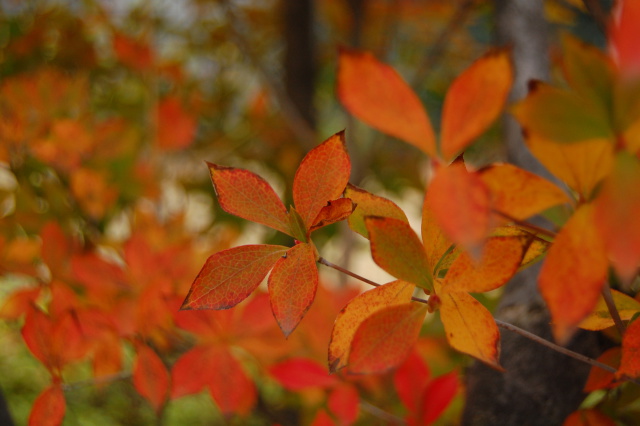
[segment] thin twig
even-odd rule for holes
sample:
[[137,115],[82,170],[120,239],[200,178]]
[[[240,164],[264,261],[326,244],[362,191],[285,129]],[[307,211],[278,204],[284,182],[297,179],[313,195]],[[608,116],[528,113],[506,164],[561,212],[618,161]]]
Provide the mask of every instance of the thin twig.
[[607,306],[609,312],[621,336],[625,336],[624,335],[626,328],[621,318],[618,310],[613,299],[613,296],[608,282],[605,282],[601,292]]
[[494,209],[493,212],[497,215],[527,230],[535,235],[537,234],[545,236],[552,239],[555,239],[556,233],[552,231],[548,230],[524,221],[519,220],[507,214],[500,211]]
[[[495,319],[497,326],[507,330],[511,331],[562,354],[612,373],[616,373],[617,369],[591,358],[549,341],[530,332],[511,324]],[[321,257],[318,260],[319,263],[337,270],[366,283],[377,287],[381,285],[352,272],[338,266]],[[625,376],[623,379],[638,385],[640,385],[640,381],[636,379]],[[422,298],[412,297],[412,300],[421,303],[428,304],[428,301]]]
[[385,411],[373,405],[366,401],[361,399],[360,402],[360,408],[365,411],[377,417],[385,422],[385,424],[406,425],[406,422],[401,418]]

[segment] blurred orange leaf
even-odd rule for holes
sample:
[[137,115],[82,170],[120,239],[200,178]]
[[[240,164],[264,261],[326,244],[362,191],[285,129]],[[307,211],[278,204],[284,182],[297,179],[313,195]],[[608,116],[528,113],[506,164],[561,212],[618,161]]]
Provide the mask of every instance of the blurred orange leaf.
[[634,378],[640,377],[640,321],[636,320],[631,323],[627,327],[622,340],[622,353],[620,362],[620,366],[616,374],[616,378],[620,378],[625,375]]
[[440,149],[445,160],[451,160],[486,130],[492,122],[496,120],[502,111],[513,82],[513,73],[510,61],[509,52],[505,50],[496,50],[485,55],[476,61],[460,75],[456,79],[448,90],[445,100],[442,113],[442,129]]
[[563,426],[615,426],[616,422],[596,409],[580,409],[570,414],[564,421]]
[[[617,384],[614,373],[612,373],[596,366],[592,366],[586,383],[584,387],[584,392],[591,392],[600,389],[606,389],[615,387]],[[615,347],[607,350],[598,357],[597,361],[610,366],[616,369],[620,366],[621,356],[622,352],[620,347]]]
[[157,108],[157,140],[158,146],[162,149],[172,150],[183,149],[187,147],[192,143],[195,136],[196,128],[196,120],[183,106],[180,100],[172,95],[161,100]]
[[393,68],[377,60],[371,53],[345,49],[340,49],[337,89],[338,97],[347,110],[352,114],[378,130],[403,140],[417,147],[430,156],[436,156],[435,138],[431,124],[420,100],[409,86]]
[[602,242],[593,221],[593,209],[591,205],[583,205],[573,215],[557,235],[553,244],[549,250],[538,279],[540,291],[550,311],[554,337],[559,343],[565,343],[572,336],[578,325],[595,307],[606,279],[608,264]]

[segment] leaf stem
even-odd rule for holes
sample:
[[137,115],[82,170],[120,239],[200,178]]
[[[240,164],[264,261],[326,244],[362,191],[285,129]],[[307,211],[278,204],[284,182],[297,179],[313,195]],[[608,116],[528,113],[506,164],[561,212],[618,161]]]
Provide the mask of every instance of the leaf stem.
[[608,282],[605,282],[601,292],[607,306],[609,312],[621,336],[625,336],[624,335],[626,328],[624,323],[623,323],[618,310],[613,299],[613,296]]
[[544,235],[545,236],[552,239],[555,239],[556,233],[543,228],[532,224],[528,222],[522,221],[500,211],[494,209],[493,212],[499,216],[525,229],[534,234]]
[[[509,323],[496,319],[494,319],[498,327],[505,329],[518,334],[532,341],[556,351],[557,352],[573,358],[580,361],[612,373],[616,373],[617,369],[594,359],[573,351],[562,346],[556,344],[519,327]],[[337,270],[368,284],[377,287],[381,285],[350,271],[332,263],[321,257],[318,260],[319,263]],[[625,376],[622,378],[637,385],[640,385],[640,381],[636,379]],[[421,303],[428,304],[428,300],[412,296],[412,300]]]

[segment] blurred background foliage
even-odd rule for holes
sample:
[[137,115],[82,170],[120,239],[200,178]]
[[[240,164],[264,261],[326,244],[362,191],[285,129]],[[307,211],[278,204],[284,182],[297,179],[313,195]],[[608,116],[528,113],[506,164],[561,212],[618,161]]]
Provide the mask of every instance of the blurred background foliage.
[[[176,325],[175,310],[207,256],[216,251],[248,242],[291,244],[286,238],[220,211],[203,161],[247,168],[266,178],[290,205],[290,184],[302,155],[325,138],[345,127],[354,169],[351,182],[398,201],[410,216],[418,217],[428,161],[413,147],[390,140],[347,115],[338,103],[334,92],[338,46],[371,50],[380,59],[393,65],[417,91],[436,127],[445,90],[456,75],[495,43],[495,2],[482,0],[263,0],[26,0],[1,0],[0,7],[0,318],[0,385],[15,423],[24,425],[35,396],[50,383],[45,366],[30,355],[20,335],[25,309],[31,302],[53,313],[62,302],[83,313],[96,311],[132,320],[133,325],[117,329],[115,364],[99,373],[98,348],[93,347],[63,370],[68,407],[65,424],[216,424],[224,421],[214,403],[203,393],[173,400],[158,415],[134,389],[129,378],[136,340],[141,340],[155,348],[169,365],[195,343]],[[292,338],[286,342],[275,328],[257,331],[264,341],[231,345],[258,386],[258,402],[236,424],[308,423],[325,403],[325,389],[291,393],[278,386],[267,372],[269,365],[291,356],[304,356],[324,364],[329,333],[336,313],[357,290],[330,273],[324,277],[329,284]],[[553,41],[557,29],[569,29],[596,44],[603,45],[580,0],[548,0],[545,7]],[[371,404],[402,417],[403,409],[386,376],[348,379]],[[466,362],[442,346],[441,329],[428,324],[418,351],[437,374]],[[332,259],[347,266],[361,244],[337,226],[327,228],[318,241],[334,254]],[[479,142],[474,160],[480,163],[501,158],[500,132],[494,129]],[[378,414],[361,407],[361,424],[386,423]],[[124,302],[134,314],[125,314],[100,299],[108,296]],[[101,278],[122,287],[108,294],[94,291]],[[460,401],[445,415],[443,422],[454,422]]]

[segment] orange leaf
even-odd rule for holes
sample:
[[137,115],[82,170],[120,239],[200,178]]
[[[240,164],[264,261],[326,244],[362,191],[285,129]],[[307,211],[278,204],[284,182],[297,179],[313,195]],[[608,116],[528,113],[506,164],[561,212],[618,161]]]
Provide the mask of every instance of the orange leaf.
[[63,393],[59,385],[51,385],[40,394],[35,401],[32,407],[28,423],[29,426],[58,426],[62,424],[66,409],[66,404]]
[[41,289],[39,288],[27,288],[13,292],[4,302],[0,307],[0,318],[8,320],[16,320],[27,312],[30,306],[34,304],[36,299],[39,297]]
[[321,209],[309,231],[310,232],[331,224],[348,218],[353,212],[357,205],[349,198],[338,198],[338,199],[330,201]]
[[584,205],[578,209],[561,230],[549,250],[538,279],[540,291],[550,311],[554,336],[559,343],[566,343],[579,324],[595,307],[606,279],[608,265],[602,242],[593,222],[593,209],[591,205]]
[[511,237],[493,237],[488,239],[483,248],[481,259],[475,259],[467,252],[462,253],[452,264],[444,278],[442,289],[445,293],[456,292],[473,292],[480,293],[493,290],[505,284],[517,271],[521,264],[528,242],[525,238]]
[[279,259],[287,251],[287,247],[274,245],[245,245],[221,251],[209,257],[194,282],[183,304],[181,309],[227,309],[236,305],[252,293]]
[[429,208],[444,231],[451,240],[467,249],[477,252],[488,233],[490,228],[490,195],[487,187],[477,173],[467,171],[465,165],[461,163],[454,163],[446,167],[442,167],[436,173],[428,188],[429,195],[427,199]]
[[318,282],[318,273],[316,265],[316,253],[314,247],[309,244],[303,243],[295,246],[287,251],[276,263],[269,277],[268,284],[269,295],[274,315],[285,337],[289,336],[302,319],[314,300]]
[[436,156],[435,139],[431,124],[419,98],[397,72],[389,66],[377,60],[371,53],[345,49],[340,49],[337,89],[338,97],[347,110],[355,116],[378,130],[403,140],[417,147],[430,156]]
[[488,53],[476,61],[454,81],[447,93],[443,108],[442,117],[441,152],[446,161],[452,159],[486,130],[500,115],[507,99],[513,80],[513,74],[508,51],[504,50],[499,50]]
[[333,389],[328,397],[327,405],[329,409],[336,417],[339,420],[338,424],[343,425],[350,425],[354,423],[358,416],[360,397],[358,392],[354,386],[346,383],[342,383]]
[[365,222],[369,235],[373,260],[384,270],[395,277],[412,283],[429,290],[432,288],[432,277],[423,246],[416,234],[406,222],[392,218],[366,217]]
[[361,324],[375,312],[387,307],[407,303],[411,300],[415,286],[409,282],[397,280],[365,292],[355,297],[344,307],[335,320],[329,345],[328,360],[330,371],[333,373],[346,366],[350,354],[353,337]]
[[325,388],[333,386],[337,383],[336,377],[329,374],[325,367],[315,361],[303,358],[293,358],[275,365],[270,368],[270,374],[286,389],[292,391],[298,391],[309,388]]
[[351,168],[350,160],[346,150],[344,130],[329,138],[309,152],[302,160],[295,174],[293,185],[293,197],[295,206],[305,224],[307,229],[311,228],[317,216],[328,201],[338,198],[343,192],[348,182]]
[[[592,392],[599,389],[606,389],[613,388],[619,384],[615,379],[615,374],[602,369],[596,366],[592,366],[590,372],[590,373],[584,388],[584,392]],[[620,366],[621,354],[621,347],[615,347],[609,349],[598,357],[597,361],[610,366],[616,369]]]
[[603,187],[595,203],[595,224],[605,245],[607,252],[615,270],[622,280],[628,283],[635,276],[640,265],[640,215],[640,162],[637,157],[623,151],[617,155],[613,172],[604,182]]
[[449,344],[455,349],[474,357],[494,368],[502,370],[499,364],[499,343],[500,335],[496,324],[490,312],[479,302],[467,293],[446,293],[441,295],[440,315]]
[[570,414],[564,421],[563,426],[615,426],[616,422],[596,409],[580,409]]
[[451,260],[457,255],[452,251],[448,253],[452,247],[452,243],[445,234],[442,228],[439,224],[431,207],[431,203],[430,198],[432,198],[431,191],[426,191],[422,212],[421,232],[424,249],[426,253],[429,266],[435,277],[438,272],[434,268],[442,269],[446,266],[444,256],[447,255],[447,260]]
[[622,344],[622,352],[620,366],[616,374],[616,378],[620,378],[625,375],[634,378],[640,377],[640,321],[636,320],[629,324],[623,337]]
[[54,324],[50,317],[34,306],[30,306],[27,312],[21,333],[24,341],[29,349],[36,358],[51,370],[60,368],[59,361],[52,346],[51,338],[53,334]]
[[507,225],[496,228],[491,232],[490,237],[517,237],[523,240],[526,240],[525,252],[520,267],[520,269],[540,259],[545,254],[552,243],[537,236],[515,225]]
[[259,176],[246,170],[236,168],[220,166],[207,162],[210,172],[213,185],[217,195],[221,208],[227,212],[242,218],[265,225],[290,235],[288,214],[282,202],[270,185]]
[[387,307],[377,310],[362,322],[354,335],[349,355],[348,368],[349,373],[380,373],[396,367],[408,356],[418,338],[428,308],[425,304],[411,303],[405,303]]
[[365,217],[369,216],[388,217],[397,219],[408,223],[408,220],[404,212],[393,202],[382,197],[377,196],[349,183],[345,191],[345,196],[351,199],[356,205],[354,212],[349,216],[348,221],[349,227],[354,231],[368,239],[368,232],[365,225]]
[[[614,321],[610,314],[609,310],[603,297],[600,297],[594,309],[579,325],[580,328],[591,330],[602,330],[614,325]],[[640,302],[629,296],[614,289],[611,289],[614,303],[619,313],[621,319],[624,321],[632,319],[634,315],[640,312]]]
[[159,411],[165,403],[169,390],[169,375],[164,364],[153,349],[143,344],[137,343],[136,348],[137,356],[133,366],[133,383],[136,389],[144,398],[148,400],[155,410]]
[[624,75],[631,77],[637,77],[640,72],[640,55],[637,48],[637,42],[640,37],[640,29],[637,24],[640,19],[640,4],[634,0],[620,0],[615,3],[615,7],[611,15],[613,19],[610,23],[608,30],[609,49],[612,57]]
[[569,198],[566,193],[552,183],[532,173],[509,164],[498,164],[487,167],[479,172],[480,177],[488,188],[491,194],[492,208],[497,211],[519,220],[524,220],[553,206],[570,202]]
[[186,148],[190,145],[194,138],[196,130],[196,119],[184,109],[180,100],[174,96],[170,96],[165,98],[159,103],[157,113],[157,143],[160,149],[174,150]]

